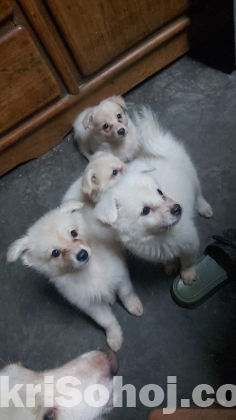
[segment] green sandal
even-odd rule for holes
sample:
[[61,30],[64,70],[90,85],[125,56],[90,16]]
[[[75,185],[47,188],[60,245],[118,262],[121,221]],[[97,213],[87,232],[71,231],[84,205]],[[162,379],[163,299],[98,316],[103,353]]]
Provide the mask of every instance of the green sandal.
[[171,295],[173,299],[179,306],[191,309],[197,307],[220,289],[235,280],[236,280],[236,229],[228,229],[223,232],[223,236],[214,235],[215,242],[206,247],[205,254],[197,263],[196,268],[196,278],[192,284],[193,285],[185,285],[179,275],[176,279],[175,279],[171,287]]

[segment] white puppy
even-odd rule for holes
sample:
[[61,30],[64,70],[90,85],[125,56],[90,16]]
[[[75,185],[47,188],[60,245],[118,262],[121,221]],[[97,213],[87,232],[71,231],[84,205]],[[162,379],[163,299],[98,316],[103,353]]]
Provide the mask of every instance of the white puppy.
[[123,244],[134,254],[146,260],[165,264],[167,273],[171,273],[176,264],[176,259],[180,258],[181,270],[181,277],[185,283],[189,284],[195,279],[195,260],[197,255],[199,243],[198,235],[193,221],[195,204],[201,216],[212,217],[212,209],[202,196],[199,182],[196,171],[182,144],[177,141],[170,133],[161,130],[150,111],[144,108],[142,117],[137,117],[137,122],[140,132],[140,138],[150,158],[139,158],[130,164],[125,175],[112,189],[105,193],[95,208],[98,219],[112,226],[116,229]]
[[78,115],[73,125],[75,138],[78,142],[81,151],[89,161],[92,154],[98,150],[109,151],[115,155],[124,162],[132,161],[137,155],[139,148],[136,129],[132,121],[125,112],[126,106],[124,99],[120,96],[113,96],[104,100],[98,105],[94,107],[86,109]]
[[123,173],[126,165],[118,158],[110,153],[106,152],[96,152],[87,166],[85,170],[83,175],[78,179],[70,186],[62,200],[63,202],[68,200],[73,199],[83,202],[90,201],[94,202],[98,202],[102,194],[114,185]]
[[[101,419],[101,415],[109,413],[113,407],[113,376],[117,374],[118,368],[118,360],[113,352],[94,351],[87,353],[68,363],[62,367],[49,371],[43,372],[36,372],[25,368],[18,364],[9,365],[0,371],[0,389],[1,399],[0,418],[4,420],[79,420],[77,419],[90,420]],[[108,400],[106,404],[96,407],[91,405],[86,397],[86,392],[90,386],[96,386],[96,385],[105,387],[104,401]],[[11,390],[15,387],[18,392],[17,403],[22,406],[15,406],[12,401],[9,406],[4,408],[3,405],[8,405],[8,401],[7,394],[4,399],[4,394],[8,392],[8,387],[4,385],[4,380],[9,380],[9,389]],[[47,377],[50,377],[50,384],[46,384]],[[102,394],[99,399],[102,400]]]
[[12,244],[8,251],[7,258],[9,262],[15,261],[20,257],[25,265],[32,267],[46,275],[64,297],[94,319],[106,332],[108,345],[115,351],[119,350],[123,340],[121,328],[111,310],[110,303],[114,303],[116,293],[126,309],[133,315],[140,316],[143,311],[142,304],[133,289],[122,253],[111,229],[102,227],[100,223],[95,220],[93,205],[85,205],[83,210],[81,203],[72,200],[67,201],[38,220],[28,231],[26,235]]

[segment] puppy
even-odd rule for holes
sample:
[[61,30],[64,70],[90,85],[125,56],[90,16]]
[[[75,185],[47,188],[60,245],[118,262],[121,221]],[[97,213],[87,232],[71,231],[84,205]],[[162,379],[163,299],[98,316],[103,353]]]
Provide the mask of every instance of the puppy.
[[199,242],[197,231],[194,225],[194,209],[196,205],[200,214],[208,218],[212,216],[212,211],[211,207],[202,196],[200,184],[196,171],[190,159],[183,146],[170,133],[162,131],[151,112],[144,108],[141,117],[136,116],[141,140],[149,158],[139,158],[130,164],[124,177],[110,190],[103,196],[95,208],[95,212],[99,220],[111,226],[116,229],[123,244],[134,254],[144,259],[165,264],[167,273],[170,274],[176,267],[176,260],[180,258],[181,270],[181,276],[185,284],[190,284],[195,278],[195,260],[198,252]]
[[132,314],[138,316],[142,315],[143,309],[140,301],[133,289],[124,259],[111,229],[100,227],[99,223],[95,221],[93,205],[87,205],[82,208],[83,204],[72,200],[65,202],[58,208],[48,213],[36,222],[28,231],[26,235],[12,244],[8,251],[7,258],[8,262],[15,261],[20,257],[25,265],[33,267],[40,272],[46,275],[64,297],[94,319],[106,332],[108,345],[115,351],[119,350],[123,340],[121,328],[111,310],[110,303],[114,303],[116,293],[126,309]]
[[[113,376],[117,374],[118,370],[118,361],[116,355],[110,351],[106,353],[101,351],[95,351],[83,355],[61,367],[52,371],[42,372],[34,372],[17,364],[8,365],[4,369],[0,371],[0,393],[2,397],[0,412],[0,419],[5,420],[77,420],[81,418],[84,420],[91,420],[100,419],[102,415],[111,412],[113,405]],[[101,385],[106,388],[109,399],[106,404],[100,407],[96,407],[88,404],[85,392],[90,386]],[[17,388],[22,407],[17,407],[11,402],[9,407],[4,408],[2,404],[7,405],[8,401],[4,399],[4,379],[9,379],[9,389]],[[82,398],[69,404],[71,398],[75,400],[76,392],[80,394]],[[50,382],[54,385],[46,385],[45,378],[50,376]],[[28,402],[33,401],[30,408],[27,403],[26,394],[28,397]],[[64,381],[63,389],[60,385],[60,381]],[[71,378],[78,383],[72,383]],[[69,396],[68,391],[70,392],[71,397]],[[53,390],[52,396],[51,386]]]
[[118,158],[110,153],[106,152],[96,152],[92,157],[84,172],[83,176],[74,182],[70,187],[63,198],[63,202],[68,200],[73,199],[77,200],[81,202],[91,201],[95,203],[98,202],[102,194],[112,187],[122,175],[125,169],[125,164]]
[[88,160],[90,160],[93,153],[99,150],[109,151],[124,162],[132,161],[138,153],[139,147],[136,130],[134,124],[125,112],[126,106],[124,99],[120,96],[113,96],[104,100],[97,106],[84,110],[76,119],[73,125],[75,138],[78,142],[81,151]]

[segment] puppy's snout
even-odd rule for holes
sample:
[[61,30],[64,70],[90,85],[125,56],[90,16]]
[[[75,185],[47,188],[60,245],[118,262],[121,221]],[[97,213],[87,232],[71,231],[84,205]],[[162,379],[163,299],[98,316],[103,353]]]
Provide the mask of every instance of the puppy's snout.
[[182,209],[180,205],[178,204],[176,204],[171,208],[170,213],[175,216],[180,216],[182,213]]
[[119,361],[117,355],[110,349],[106,349],[106,351],[105,352],[109,362],[111,374],[111,376],[113,376],[117,375],[119,368]]
[[87,251],[83,249],[76,255],[76,259],[80,262],[86,261],[87,260],[89,256]]
[[117,133],[119,134],[117,135],[124,136],[125,134],[125,128],[120,128],[122,129],[119,129]]

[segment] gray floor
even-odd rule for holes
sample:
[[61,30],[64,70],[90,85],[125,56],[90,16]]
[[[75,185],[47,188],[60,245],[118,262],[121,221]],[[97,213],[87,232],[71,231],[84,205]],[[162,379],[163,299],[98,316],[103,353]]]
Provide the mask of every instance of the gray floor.
[[[0,213],[1,235],[0,266],[1,295],[0,310],[0,368],[6,362],[20,361],[28,367],[36,370],[56,367],[86,351],[105,345],[104,333],[93,323],[67,304],[46,281],[42,276],[18,263],[6,265],[5,252],[10,243],[22,235],[33,221],[58,204],[67,187],[84,169],[86,162],[74,148],[72,139],[69,135],[63,143],[40,159],[22,165],[0,179]],[[224,383],[236,383],[235,353],[236,341],[235,321],[236,311],[236,288],[234,284],[225,288],[197,309],[191,311],[180,308],[173,303],[169,293],[171,278],[166,278],[162,268],[131,261],[131,273],[134,284],[143,301],[145,312],[141,319],[135,319],[116,303],[113,308],[124,330],[125,341],[119,355],[121,365],[119,374],[124,376],[124,383],[133,383],[138,390],[146,384],[155,383],[166,389],[167,375],[175,375],[178,379],[178,398],[190,398],[193,387],[204,382],[216,388]],[[236,140],[236,73],[227,75],[207,67],[188,57],[184,57],[134,89],[126,95],[126,99],[135,104],[146,103],[152,106],[163,124],[185,143],[197,167],[202,184],[204,194],[213,207],[215,215],[211,221],[197,217],[197,224],[200,234],[202,251],[210,240],[212,234],[221,233],[224,228],[236,226],[236,167],[235,162]],[[136,408],[119,408],[111,415],[110,419],[143,419],[150,410],[138,403]]]

